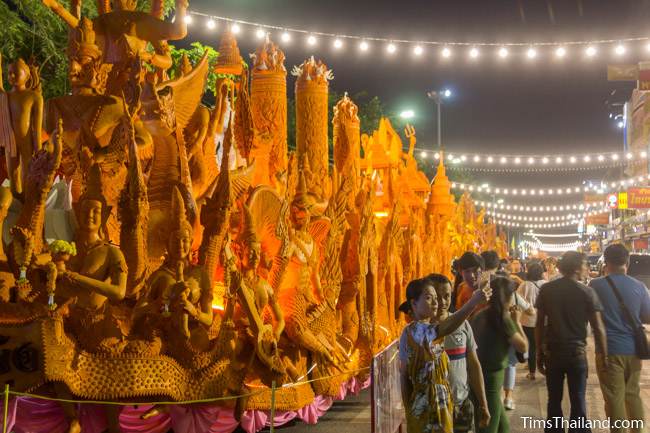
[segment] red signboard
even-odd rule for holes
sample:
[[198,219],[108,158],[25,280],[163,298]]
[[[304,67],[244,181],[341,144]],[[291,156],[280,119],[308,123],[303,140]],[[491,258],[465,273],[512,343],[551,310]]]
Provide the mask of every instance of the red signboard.
[[604,213],[592,215],[588,215],[586,218],[586,224],[589,225],[605,225],[609,224],[609,214],[610,213],[606,212]]
[[645,209],[650,208],[650,187],[638,187],[636,188],[630,188],[627,190],[628,200],[628,209]]
[[646,238],[644,239],[635,239],[633,242],[633,247],[635,251],[647,250],[648,248],[648,239]]

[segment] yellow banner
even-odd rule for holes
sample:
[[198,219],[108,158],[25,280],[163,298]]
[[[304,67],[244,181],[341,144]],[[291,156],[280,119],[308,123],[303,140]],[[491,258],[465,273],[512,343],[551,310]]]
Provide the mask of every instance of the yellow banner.
[[607,70],[607,77],[608,81],[637,81],[639,74],[639,69],[638,65],[632,64],[624,64],[620,65],[608,65]]
[[618,209],[628,209],[628,193],[626,192],[620,192],[618,196]]

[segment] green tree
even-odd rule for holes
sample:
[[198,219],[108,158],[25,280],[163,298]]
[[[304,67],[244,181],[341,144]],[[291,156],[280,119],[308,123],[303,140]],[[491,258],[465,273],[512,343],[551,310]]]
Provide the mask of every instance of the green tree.
[[[42,4],[41,0],[3,0],[0,4],[0,50],[5,64],[19,57],[26,59],[32,59],[40,66],[44,96],[47,98],[64,95],[69,91],[67,75],[68,68],[67,47],[69,30],[67,24],[49,9]],[[98,15],[96,1],[82,1],[82,16],[92,19]],[[150,0],[138,0],[138,10],[149,11],[151,6]],[[168,15],[172,8],[174,0],[165,0],[165,11]],[[69,0],[58,0],[64,7],[69,8]]]
[[219,53],[213,48],[209,46],[201,44],[200,42],[192,42],[189,49],[180,49],[170,44],[171,51],[171,55],[174,66],[171,71],[171,78],[175,78],[177,76],[179,68],[181,64],[181,58],[185,53],[193,66],[197,64],[207,50],[208,56],[209,69],[206,87],[214,94],[216,87],[217,73],[214,71]]
[[[366,91],[362,91],[350,97],[357,105],[359,109],[358,114],[360,121],[360,125],[361,133],[370,134],[378,128],[380,119],[387,116],[391,122],[396,126],[396,118],[389,114],[381,100],[376,96],[370,97]],[[287,124],[288,132],[288,146],[290,150],[295,150],[296,146],[295,137],[296,133],[295,98],[289,98],[287,103],[288,115],[288,120]],[[328,123],[330,126],[328,136],[330,153],[332,149],[332,138],[333,128],[331,128],[333,116],[333,108],[343,95],[334,91],[330,91],[328,97]]]

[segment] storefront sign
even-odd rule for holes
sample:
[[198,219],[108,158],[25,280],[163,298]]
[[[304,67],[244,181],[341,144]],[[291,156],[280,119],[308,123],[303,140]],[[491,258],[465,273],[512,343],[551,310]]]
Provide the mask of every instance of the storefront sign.
[[588,226],[591,225],[605,225],[609,224],[609,212],[604,212],[606,213],[602,213],[594,215],[590,215],[586,217],[586,223]]
[[628,193],[626,192],[622,192],[618,193],[618,209],[628,209]]
[[604,194],[584,194],[584,202],[587,203],[601,203],[605,201],[606,199],[606,195]]
[[645,209],[650,208],[650,187],[641,187],[637,188],[629,188],[627,192],[627,204],[629,209]]
[[610,209],[617,209],[618,207],[618,194],[609,194],[607,198],[607,204]]

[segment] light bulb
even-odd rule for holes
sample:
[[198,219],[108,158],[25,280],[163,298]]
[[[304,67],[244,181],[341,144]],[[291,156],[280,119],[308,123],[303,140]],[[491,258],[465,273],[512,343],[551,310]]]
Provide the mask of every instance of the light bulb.
[[615,53],[620,56],[621,55],[625,54],[626,50],[625,46],[618,44],[615,48]]
[[216,23],[213,19],[209,19],[206,24],[207,28],[211,30],[215,29],[216,27]]
[[285,32],[283,32],[281,36],[281,40],[284,42],[289,42],[291,39],[291,37],[289,33]]
[[449,48],[445,47],[441,52],[441,54],[443,58],[447,58],[451,57],[452,52],[451,51]]
[[585,53],[588,57],[593,57],[596,55],[597,51],[596,47],[590,46],[586,48]]
[[241,30],[240,26],[236,23],[232,25],[231,30],[233,34],[239,34]]
[[317,42],[316,36],[310,35],[307,40],[307,43],[312,46],[314,46]]
[[507,57],[509,53],[506,47],[501,47],[498,52],[499,57],[504,58],[506,58]]
[[413,50],[413,51],[416,56],[419,56],[423,54],[423,48],[420,46],[415,46]]
[[334,48],[338,49],[342,48],[343,44],[343,43],[340,39],[336,39],[333,44]]
[[188,24],[192,24],[193,20],[193,17],[189,14],[184,17],[184,23],[190,25]]
[[360,50],[363,51],[367,51],[369,49],[369,45],[366,41],[362,41],[359,46]]
[[532,59],[536,57],[537,55],[537,51],[533,48],[529,48],[526,53],[527,57],[530,59]]
[[387,50],[389,54],[395,53],[396,49],[397,49],[395,45],[392,43],[391,43],[387,45]]
[[476,47],[470,49],[469,54],[470,58],[476,59],[479,55],[479,51]]
[[563,58],[566,54],[566,49],[563,47],[558,47],[555,52],[556,56],[560,58]]
[[256,36],[258,39],[262,39],[266,37],[267,33],[262,29],[258,29],[256,32]]

